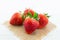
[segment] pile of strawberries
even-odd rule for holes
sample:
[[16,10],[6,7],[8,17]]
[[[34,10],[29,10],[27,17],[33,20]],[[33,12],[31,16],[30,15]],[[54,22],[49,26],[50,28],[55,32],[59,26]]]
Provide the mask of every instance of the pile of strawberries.
[[23,14],[20,12],[18,12],[14,13],[10,20],[10,24],[16,26],[18,26],[23,25],[25,29],[26,33],[31,34],[32,33],[37,29],[41,29],[45,27],[48,23],[48,17],[50,17],[46,14],[39,14],[31,9],[26,9]]

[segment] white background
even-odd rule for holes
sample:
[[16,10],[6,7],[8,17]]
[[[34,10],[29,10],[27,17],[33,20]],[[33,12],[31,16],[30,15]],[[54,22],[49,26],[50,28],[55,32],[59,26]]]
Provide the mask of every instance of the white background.
[[48,34],[47,36],[42,39],[43,40],[60,40],[60,0],[0,0],[0,40],[21,40],[19,38],[14,35],[10,30],[9,32],[9,29],[4,26],[3,23],[8,20],[10,19],[11,15],[13,15],[14,12],[21,11],[25,10],[26,8],[30,8],[34,10],[39,13],[45,13],[43,12],[50,14],[48,15],[52,15],[51,16],[49,20],[56,25],[56,29],[55,29]]

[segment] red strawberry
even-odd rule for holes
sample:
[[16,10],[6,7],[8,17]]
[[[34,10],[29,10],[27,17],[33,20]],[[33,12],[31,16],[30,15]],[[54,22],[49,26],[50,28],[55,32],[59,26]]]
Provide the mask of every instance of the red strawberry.
[[34,15],[34,11],[30,9],[26,9],[24,12],[24,15],[27,15],[29,11],[32,15],[33,16]]
[[37,28],[44,28],[48,23],[48,19],[49,15],[47,18],[47,15],[40,14],[38,15],[40,19],[39,20],[40,26]]
[[29,18],[29,17],[25,19],[24,24],[25,29],[28,34],[30,34],[36,30],[39,25],[39,22],[36,20],[32,18]]
[[22,18],[20,13],[17,12],[11,17],[10,24],[15,25],[21,25],[22,23]]

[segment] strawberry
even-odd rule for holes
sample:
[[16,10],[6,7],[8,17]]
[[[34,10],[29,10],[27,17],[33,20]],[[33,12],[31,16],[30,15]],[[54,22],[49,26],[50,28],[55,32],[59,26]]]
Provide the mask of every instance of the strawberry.
[[13,14],[12,18],[11,16],[10,24],[13,25],[21,25],[22,23],[22,18],[20,13],[19,12],[15,12],[17,13]]
[[36,20],[32,18],[27,17],[24,21],[24,27],[27,33],[30,34],[34,32],[37,28],[39,26],[39,22]]
[[31,9],[27,9],[24,11],[24,15],[27,15],[29,11],[32,15],[33,16],[34,15],[34,11]]
[[39,14],[38,17],[40,18],[39,21],[40,26],[37,28],[44,28],[48,23],[48,19],[49,15],[48,17],[46,13],[45,15],[43,14]]
[[28,12],[25,16],[25,14],[22,15],[23,20],[25,20],[25,18],[29,16],[31,18],[35,18],[33,19],[39,20],[38,15],[37,11],[36,13],[35,11],[32,17],[32,13]]

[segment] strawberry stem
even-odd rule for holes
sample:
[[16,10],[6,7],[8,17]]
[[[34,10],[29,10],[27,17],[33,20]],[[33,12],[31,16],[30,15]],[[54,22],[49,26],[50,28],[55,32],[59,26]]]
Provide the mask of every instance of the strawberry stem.
[[34,19],[39,20],[38,15],[38,13],[36,11],[33,16]]
[[49,18],[51,16],[46,16]]
[[49,17],[48,13],[45,13],[43,14],[49,18],[50,16]]

